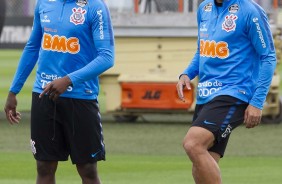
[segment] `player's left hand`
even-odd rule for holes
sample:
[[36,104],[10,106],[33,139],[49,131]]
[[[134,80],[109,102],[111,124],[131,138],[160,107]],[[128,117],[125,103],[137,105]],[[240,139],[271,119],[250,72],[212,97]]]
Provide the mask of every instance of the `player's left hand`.
[[40,99],[44,94],[49,95],[49,99],[53,100],[54,102],[63,92],[67,91],[66,90],[72,83],[68,76],[65,76],[65,77],[57,79],[49,83],[45,86],[43,91],[39,96]]
[[244,119],[244,123],[247,129],[248,128],[252,128],[260,124],[261,120],[262,112],[262,110],[255,107],[251,105],[248,105],[247,109],[245,111]]

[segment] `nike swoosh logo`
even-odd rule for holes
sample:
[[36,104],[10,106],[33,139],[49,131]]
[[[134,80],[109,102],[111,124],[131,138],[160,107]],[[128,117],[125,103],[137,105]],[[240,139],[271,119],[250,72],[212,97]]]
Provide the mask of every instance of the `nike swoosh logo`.
[[206,120],[205,119],[204,124],[209,125],[216,125],[216,123],[209,122]]
[[96,153],[92,154],[91,155],[92,158],[95,158],[100,151],[101,153],[101,150],[97,151]]

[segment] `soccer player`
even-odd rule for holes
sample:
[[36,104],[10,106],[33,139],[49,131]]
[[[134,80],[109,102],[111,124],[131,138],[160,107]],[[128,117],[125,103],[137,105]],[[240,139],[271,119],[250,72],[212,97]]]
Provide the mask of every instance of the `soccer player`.
[[34,23],[31,35],[23,51],[17,70],[10,88],[5,107],[6,116],[11,124],[19,123],[20,119],[20,113],[16,110],[17,104],[16,96],[20,91],[26,80],[37,62],[38,66],[32,95],[31,120],[31,149],[37,164],[37,184],[54,184],[58,161],[66,161],[70,155],[73,164],[75,164],[83,184],[100,184],[97,169],[97,162],[101,160],[105,160],[105,150],[103,139],[102,127],[97,99],[99,90],[99,85],[98,76],[114,65],[114,40],[112,27],[109,12],[103,0],[37,0],[34,16]]
[[198,48],[194,57],[189,65],[180,76],[177,86],[178,94],[180,99],[184,101],[183,88],[191,89],[190,81],[198,75],[197,102],[192,124],[185,137],[183,142],[183,146],[187,154],[193,165],[192,170],[192,174],[196,184],[218,184],[222,183],[218,163],[220,159],[224,154],[230,134],[235,128],[244,123],[247,128],[252,128],[258,125],[261,119],[263,105],[270,86],[276,65],[276,55],[272,36],[267,17],[263,9],[252,0],[206,0],[199,6],[197,15],[198,27]]

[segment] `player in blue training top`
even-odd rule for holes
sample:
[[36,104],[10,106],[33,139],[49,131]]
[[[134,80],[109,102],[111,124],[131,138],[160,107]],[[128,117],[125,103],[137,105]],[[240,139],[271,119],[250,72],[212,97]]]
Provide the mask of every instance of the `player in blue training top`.
[[261,7],[251,0],[206,0],[200,4],[197,15],[198,25],[198,48],[196,53],[190,64],[180,76],[177,86],[178,93],[180,99],[184,100],[183,93],[183,87],[190,89],[190,81],[198,75],[197,102],[192,125],[184,138],[183,145],[186,152],[193,164],[193,176],[196,184],[217,184],[222,183],[218,163],[223,156],[231,131],[244,122],[247,128],[252,128],[258,125],[261,119],[263,105],[270,86],[276,65],[276,55],[272,36],[266,14]]
[[8,95],[5,107],[6,116],[11,124],[19,123],[20,117],[20,113],[16,109],[17,103],[16,96],[20,91],[26,80],[37,62],[38,64],[32,97],[31,120],[31,138],[30,142],[32,151],[37,162],[37,184],[48,183],[52,184],[55,183],[55,174],[57,167],[59,161],[66,161],[69,155],[73,164],[76,164],[77,170],[82,180],[82,184],[99,184],[100,182],[97,172],[97,161],[101,160],[105,160],[105,150],[103,139],[102,127],[97,99],[99,88],[98,76],[114,65],[114,40],[112,27],[109,12],[103,0],[37,0],[34,15],[33,29],[30,37],[24,49]]

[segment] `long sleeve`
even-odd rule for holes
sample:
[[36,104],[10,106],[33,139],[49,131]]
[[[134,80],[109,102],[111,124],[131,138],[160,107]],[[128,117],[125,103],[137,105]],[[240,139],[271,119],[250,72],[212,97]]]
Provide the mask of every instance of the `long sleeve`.
[[20,59],[19,64],[10,88],[10,91],[16,94],[19,93],[28,77],[33,69],[38,59],[41,42],[42,35],[42,31],[40,23],[39,10],[39,0],[38,0],[35,9],[34,15],[33,28],[29,39],[23,51],[23,53]]
[[[199,43],[200,45],[199,34],[199,30],[198,33],[198,37],[197,46],[197,50],[193,58],[188,66],[183,72],[182,74],[187,74],[190,79],[191,80],[195,78],[199,73],[199,65],[200,55],[199,50],[200,46]],[[199,28],[200,23],[199,23],[201,19],[200,18],[200,7],[197,13],[197,22]]]
[[189,79],[191,80],[195,78],[199,73],[199,51],[197,48],[197,51],[194,56],[191,62],[187,68],[183,71],[183,75],[184,74],[188,75]]
[[256,87],[254,94],[250,102],[250,104],[256,107],[261,109],[263,108],[263,104],[266,98],[271,82],[272,77],[274,73],[276,65],[276,55],[272,36],[266,15],[262,10],[258,9],[257,12],[252,15],[249,20],[249,37],[256,52],[259,56],[261,64],[258,81]]
[[89,80],[93,78],[98,76],[110,68],[114,65],[114,44],[113,31],[110,18],[109,12],[106,5],[102,4],[97,11],[93,11],[91,14],[93,22],[92,23],[92,36],[94,40],[95,48],[97,51],[97,57],[95,58],[88,64],[82,68],[69,74],[68,75],[72,82],[74,86],[78,83]]

